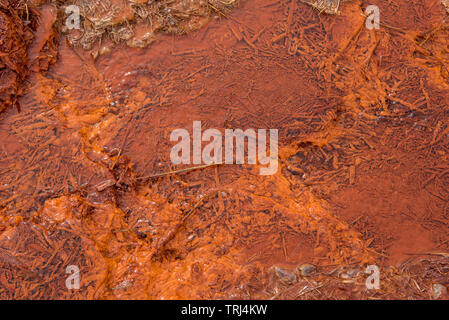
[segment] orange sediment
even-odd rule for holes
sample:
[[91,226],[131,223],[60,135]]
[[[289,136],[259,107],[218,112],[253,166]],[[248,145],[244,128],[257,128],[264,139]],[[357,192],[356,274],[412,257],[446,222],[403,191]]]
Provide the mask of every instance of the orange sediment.
[[[377,298],[432,298],[433,284],[449,285],[449,219],[449,161],[447,13],[440,0],[395,3],[379,0],[369,1],[381,8],[383,24],[379,30],[366,30],[364,12],[366,1],[346,1],[339,3],[339,15],[320,14],[302,1],[249,0],[194,32],[183,35],[161,35],[147,48],[127,48],[122,43],[101,56],[67,44],[64,38],[53,35],[53,9],[48,4],[42,8],[43,16],[35,41],[29,50],[31,62],[42,48],[55,49],[46,39],[58,41],[58,60],[34,69],[20,102],[21,112],[9,107],[0,117],[0,297],[5,298],[173,299],[236,298],[284,299]],[[170,163],[170,133],[177,128],[192,129],[192,122],[201,120],[206,128],[279,128],[279,170],[274,176],[260,176],[256,166],[220,165],[185,171]],[[382,269],[382,288],[377,291],[365,290],[365,266],[375,264]],[[71,264],[81,268],[81,289],[76,291],[67,290],[65,268]],[[298,265],[313,264],[318,268],[313,275],[302,277]],[[282,274],[296,280],[286,282]]]

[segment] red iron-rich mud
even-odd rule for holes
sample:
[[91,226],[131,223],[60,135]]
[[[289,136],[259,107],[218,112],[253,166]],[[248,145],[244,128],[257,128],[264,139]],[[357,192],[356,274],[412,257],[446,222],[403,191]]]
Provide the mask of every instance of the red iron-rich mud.
[[[0,1],[0,39],[2,72],[0,128],[0,298],[6,299],[313,299],[446,299],[449,282],[449,41],[447,1],[353,1],[247,0],[226,2],[138,1],[107,2],[61,1],[50,2]],[[279,170],[274,176],[260,176],[257,165],[218,165],[195,170],[170,164],[170,133],[177,128],[192,129],[192,122],[201,120],[205,129],[279,128]],[[82,30],[64,30],[65,5],[76,4],[82,8]],[[367,30],[363,10],[373,3],[381,9],[381,29]],[[365,285],[367,265],[378,265],[381,272],[380,290],[368,290]],[[80,269],[80,290],[66,289],[66,268],[73,265]]]

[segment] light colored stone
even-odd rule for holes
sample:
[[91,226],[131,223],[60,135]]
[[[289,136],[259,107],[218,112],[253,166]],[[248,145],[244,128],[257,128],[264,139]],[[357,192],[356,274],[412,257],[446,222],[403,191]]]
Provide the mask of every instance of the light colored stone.
[[432,293],[433,299],[438,299],[442,296],[446,294],[447,294],[447,289],[444,285],[438,284],[433,284],[432,289]]
[[298,267],[298,268],[301,273],[301,276],[306,277],[311,276],[316,273],[316,266],[309,264],[305,264]]
[[291,284],[297,281],[296,272],[295,274],[294,270],[287,269],[285,268],[275,267],[275,272],[279,279],[283,282],[287,284]]

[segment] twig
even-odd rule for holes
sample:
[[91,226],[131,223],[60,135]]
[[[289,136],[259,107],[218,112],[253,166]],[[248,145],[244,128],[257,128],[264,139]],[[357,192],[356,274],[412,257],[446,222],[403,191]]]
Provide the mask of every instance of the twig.
[[178,170],[159,173],[155,174],[144,177],[138,178],[138,180],[146,181],[147,180],[160,177],[177,174],[181,173],[190,172],[196,170],[207,168],[223,164],[221,163],[213,163],[215,164],[211,164],[193,167]]
[[184,216],[179,223],[172,228],[164,237],[160,238],[156,245],[156,246],[150,256],[150,258],[151,258],[158,255],[162,250],[176,235],[184,226],[186,221],[199,207],[203,205],[205,201],[212,197],[212,196],[218,192],[218,190],[214,190],[206,196],[199,200],[191,210],[186,214]]

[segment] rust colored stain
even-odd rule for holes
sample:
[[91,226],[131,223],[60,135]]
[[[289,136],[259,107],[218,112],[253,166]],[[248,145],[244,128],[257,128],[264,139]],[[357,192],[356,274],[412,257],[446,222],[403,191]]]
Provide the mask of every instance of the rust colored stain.
[[[449,138],[448,27],[445,8],[438,0],[393,3],[383,0],[341,2],[338,15],[321,14],[302,1],[249,0],[188,35],[161,35],[148,48],[115,47],[107,54],[92,56],[91,52],[72,47],[52,29],[57,12],[50,4],[41,8],[41,22],[28,53],[31,72],[24,94],[19,100],[21,112],[9,107],[0,116],[0,297],[7,299],[193,299],[250,298],[255,299],[412,298],[448,298],[433,295],[433,285],[449,286]],[[271,176],[261,176],[256,165],[219,165],[178,173],[172,171],[189,168],[173,165],[170,160],[170,132],[181,127],[191,131],[193,121],[202,121],[204,129],[279,129],[279,171]],[[373,264],[381,267],[383,283],[379,291],[366,291],[364,269]],[[363,12],[368,4],[377,4],[382,13],[380,30],[366,30]],[[80,291],[66,289],[66,266],[77,265],[81,273]],[[309,276],[301,275],[299,265],[314,264],[317,272]]]

